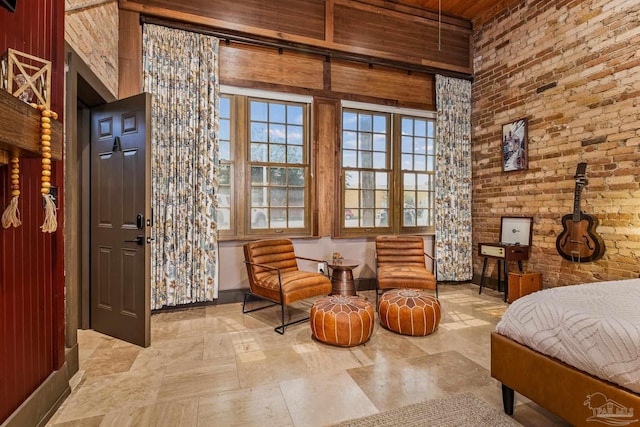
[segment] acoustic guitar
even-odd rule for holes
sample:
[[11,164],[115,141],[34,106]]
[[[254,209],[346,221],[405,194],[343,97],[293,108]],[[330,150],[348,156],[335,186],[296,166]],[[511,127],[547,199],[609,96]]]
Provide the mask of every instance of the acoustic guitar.
[[576,180],[574,195],[574,205],[573,214],[564,215],[562,219],[563,229],[556,241],[556,247],[560,255],[569,261],[578,263],[595,261],[602,257],[605,251],[605,247],[603,239],[595,232],[598,224],[598,220],[595,216],[583,213],[580,211],[581,195],[582,189],[587,185],[586,170],[587,165],[584,161],[578,164],[575,178]]

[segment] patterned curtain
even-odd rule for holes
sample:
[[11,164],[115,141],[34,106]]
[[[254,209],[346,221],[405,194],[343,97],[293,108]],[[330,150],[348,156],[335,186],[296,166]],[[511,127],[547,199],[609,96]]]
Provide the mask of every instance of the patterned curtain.
[[437,134],[436,155],[436,209],[435,230],[437,269],[436,277],[440,281],[464,281],[471,280],[473,275],[472,256],[472,227],[471,208],[472,196],[471,155],[471,82],[464,80],[436,75]]
[[218,289],[218,250],[215,202],[217,187],[218,139],[218,39],[209,36],[148,24],[143,26],[143,63],[144,91],[152,93],[152,201],[155,241],[152,246],[151,289],[152,309],[216,299]]

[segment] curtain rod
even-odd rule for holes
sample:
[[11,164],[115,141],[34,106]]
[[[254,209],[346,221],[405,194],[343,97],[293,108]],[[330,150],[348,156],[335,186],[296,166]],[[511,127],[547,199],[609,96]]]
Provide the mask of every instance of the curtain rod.
[[322,56],[328,60],[335,59],[371,65],[375,65],[393,68],[408,72],[418,72],[430,74],[438,74],[449,77],[453,77],[472,81],[474,76],[463,73],[427,66],[422,66],[405,62],[390,60],[345,52],[337,50],[290,42],[239,32],[228,31],[182,21],[160,18],[140,14],[140,24],[153,24],[212,36],[227,42],[234,42],[252,46],[272,48],[280,50],[286,50]]

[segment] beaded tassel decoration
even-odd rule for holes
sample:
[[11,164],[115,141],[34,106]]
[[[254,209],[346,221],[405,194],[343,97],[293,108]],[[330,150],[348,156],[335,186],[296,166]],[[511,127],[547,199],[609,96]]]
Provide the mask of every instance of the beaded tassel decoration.
[[51,119],[57,120],[58,114],[48,109],[43,105],[36,106],[41,113],[41,144],[42,158],[41,187],[41,193],[45,203],[45,217],[43,225],[41,227],[42,231],[51,233],[57,230],[56,208],[53,197],[50,193],[51,181]]
[[20,194],[19,177],[19,159],[17,155],[11,157],[10,164],[11,162],[11,192],[12,198],[9,205],[5,210],[2,216],[1,221],[3,227],[8,228],[12,226],[16,228],[22,224],[19,218],[18,199]]

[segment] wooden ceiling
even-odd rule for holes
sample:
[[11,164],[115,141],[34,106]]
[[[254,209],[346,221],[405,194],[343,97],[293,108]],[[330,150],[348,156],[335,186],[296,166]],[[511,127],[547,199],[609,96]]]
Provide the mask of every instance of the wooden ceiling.
[[440,11],[446,15],[461,17],[468,19],[476,25],[485,22],[505,9],[521,1],[522,0],[395,0],[399,3],[415,6],[433,11]]

